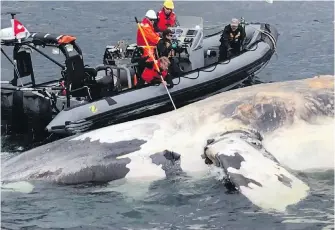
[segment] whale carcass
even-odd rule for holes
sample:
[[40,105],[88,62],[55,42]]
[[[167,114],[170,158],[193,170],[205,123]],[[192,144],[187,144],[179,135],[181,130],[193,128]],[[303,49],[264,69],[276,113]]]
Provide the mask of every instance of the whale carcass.
[[[155,180],[164,178],[177,172],[182,172],[191,176],[200,176],[208,172],[208,166],[203,159],[204,155],[220,168],[224,169],[235,185],[242,193],[248,197],[247,193],[241,190],[241,186],[248,187],[248,182],[252,183],[249,188],[257,186],[269,189],[270,183],[274,177],[281,183],[275,186],[292,189],[299,192],[296,198],[304,198],[307,194],[308,186],[290,171],[297,169],[293,166],[288,170],[286,166],[287,162],[278,160],[279,152],[275,156],[264,149],[259,138],[250,131],[245,134],[243,130],[257,130],[253,132],[265,136],[284,126],[291,126],[298,121],[312,123],[321,117],[332,119],[334,114],[334,76],[325,75],[307,79],[257,85],[219,94],[171,112],[103,128],[57,141],[25,152],[2,163],[2,181],[33,180],[46,180],[64,184],[72,184],[90,182],[106,182],[124,178],[131,178]],[[251,137],[256,143],[253,150],[244,153],[243,146],[235,145],[233,149],[229,148],[229,142],[225,142],[218,137],[227,137],[227,132],[235,132],[234,136],[230,133],[227,140],[236,140]],[[235,157],[235,161],[222,160],[224,155],[229,150]],[[322,168],[333,168],[333,161]],[[252,167],[265,168],[262,170],[252,171]],[[240,158],[237,162],[235,153],[239,153]],[[314,167],[318,168],[318,162],[314,161]],[[266,181],[267,175],[272,177]],[[324,153],[329,157],[331,153]],[[249,198],[254,199],[250,194]],[[267,171],[270,167],[272,171]],[[290,189],[286,194],[290,194]],[[241,169],[245,170],[242,174]]]

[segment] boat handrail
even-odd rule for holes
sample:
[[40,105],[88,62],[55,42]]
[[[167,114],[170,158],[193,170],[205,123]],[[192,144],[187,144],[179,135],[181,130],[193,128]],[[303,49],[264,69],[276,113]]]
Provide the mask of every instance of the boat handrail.
[[131,63],[133,64],[129,64],[113,65],[105,65],[103,66],[108,67],[112,69],[116,69],[117,71],[117,77],[119,80],[121,75],[120,70],[125,70],[127,75],[128,89],[132,88],[132,83],[131,76],[129,68],[139,65],[135,63]]
[[198,31],[200,32],[200,36],[197,43],[195,44],[197,45],[192,44],[192,50],[194,51],[202,47],[199,45],[203,42],[204,34],[202,30]]

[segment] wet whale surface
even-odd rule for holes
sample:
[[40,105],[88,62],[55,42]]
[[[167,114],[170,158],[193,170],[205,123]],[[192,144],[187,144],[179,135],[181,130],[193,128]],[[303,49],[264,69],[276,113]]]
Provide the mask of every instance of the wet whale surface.
[[[68,137],[67,139],[51,143],[46,148],[42,146],[24,153],[13,159],[11,159],[6,163],[17,164],[14,169],[17,174],[21,174],[25,179],[30,180],[47,179],[60,184],[77,184],[91,182],[107,182],[125,178],[130,170],[127,166],[131,161],[129,157],[119,158],[133,152],[140,150],[141,146],[147,142],[143,140],[135,139],[110,143],[101,143],[98,141],[92,141],[88,138],[81,141],[70,141]],[[178,168],[178,163],[180,160],[180,155],[167,150],[165,151],[148,155],[152,159],[152,163],[158,166],[163,165],[162,169],[168,174],[172,171],[176,172]],[[8,175],[3,173],[5,179]]]
[[[47,180],[63,184],[73,184],[89,182],[106,182],[126,178],[152,178],[152,180],[163,178],[181,172],[188,174],[207,172],[208,168],[201,157],[207,140],[211,139],[217,140],[216,134],[221,134],[220,139],[230,134],[238,133],[241,128],[250,128],[266,134],[285,125],[291,125],[298,119],[313,123],[317,117],[333,117],[334,100],[333,81],[335,76],[323,76],[316,78],[286,82],[258,85],[222,93],[168,113],[141,119],[107,127],[71,137],[42,146],[23,153],[2,163],[2,177],[4,181],[19,180]],[[233,156],[220,156],[223,163],[239,170],[246,156],[235,150]],[[243,143],[253,146],[254,152],[259,152],[263,149],[260,143],[261,139],[260,135],[249,137],[247,134],[239,137]],[[273,155],[263,151],[262,156],[274,163],[278,162]],[[288,184],[288,179],[278,174],[277,178]],[[240,184],[249,184],[247,179],[240,178]],[[253,140],[249,142],[242,139],[249,139]],[[258,181],[255,185],[263,184]],[[254,177],[248,179],[256,181]],[[232,175],[237,172],[229,172]]]

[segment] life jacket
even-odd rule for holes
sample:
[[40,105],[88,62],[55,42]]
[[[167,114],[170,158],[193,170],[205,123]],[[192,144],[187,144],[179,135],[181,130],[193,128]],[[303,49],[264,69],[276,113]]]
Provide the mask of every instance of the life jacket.
[[149,59],[146,61],[151,61],[155,60],[151,57],[155,57],[155,52],[156,46],[160,38],[159,34],[154,31],[154,27],[150,23],[149,19],[145,18],[144,18],[140,24],[141,28],[142,28],[143,34],[145,37],[149,47],[147,47],[147,45],[142,35],[142,33],[139,28],[137,31],[137,46],[142,47],[143,49],[143,53],[142,57],[149,56]]
[[[161,80],[161,78],[154,64],[152,68],[150,68],[146,67],[143,72],[142,74],[142,78],[145,82],[149,83],[155,78],[159,78],[157,79]],[[168,71],[166,70],[162,71],[161,72],[163,79],[165,79],[168,73]],[[156,62],[159,67],[160,63],[159,60],[158,62],[157,60]]]
[[176,22],[176,16],[174,12],[172,12],[168,15],[166,15],[163,8],[162,10],[158,12],[157,16],[158,18],[157,27],[159,31],[159,32],[163,32],[165,30],[169,27],[171,27],[175,26]]
[[[62,91],[61,89],[61,94],[62,96],[66,96],[66,90],[64,89]],[[60,85],[62,88],[65,88],[65,82],[63,81],[62,82],[61,80]]]

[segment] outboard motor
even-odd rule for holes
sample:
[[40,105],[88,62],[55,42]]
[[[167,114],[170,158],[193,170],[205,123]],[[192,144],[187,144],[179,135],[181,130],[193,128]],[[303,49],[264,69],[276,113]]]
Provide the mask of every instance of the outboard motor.
[[133,56],[133,54],[137,48],[137,44],[135,43],[133,44],[131,44],[126,47],[125,56],[127,58],[132,58]]
[[118,42],[119,43],[115,46],[106,46],[105,52],[103,58],[103,64],[108,65],[117,65],[116,60],[121,59],[127,59],[132,57],[133,55],[134,50],[135,52],[137,45],[135,44],[137,43],[128,45],[122,40]]
[[115,65],[115,59],[119,57],[120,56],[119,51],[115,46],[106,46],[105,52],[103,58],[103,64],[108,65]]

